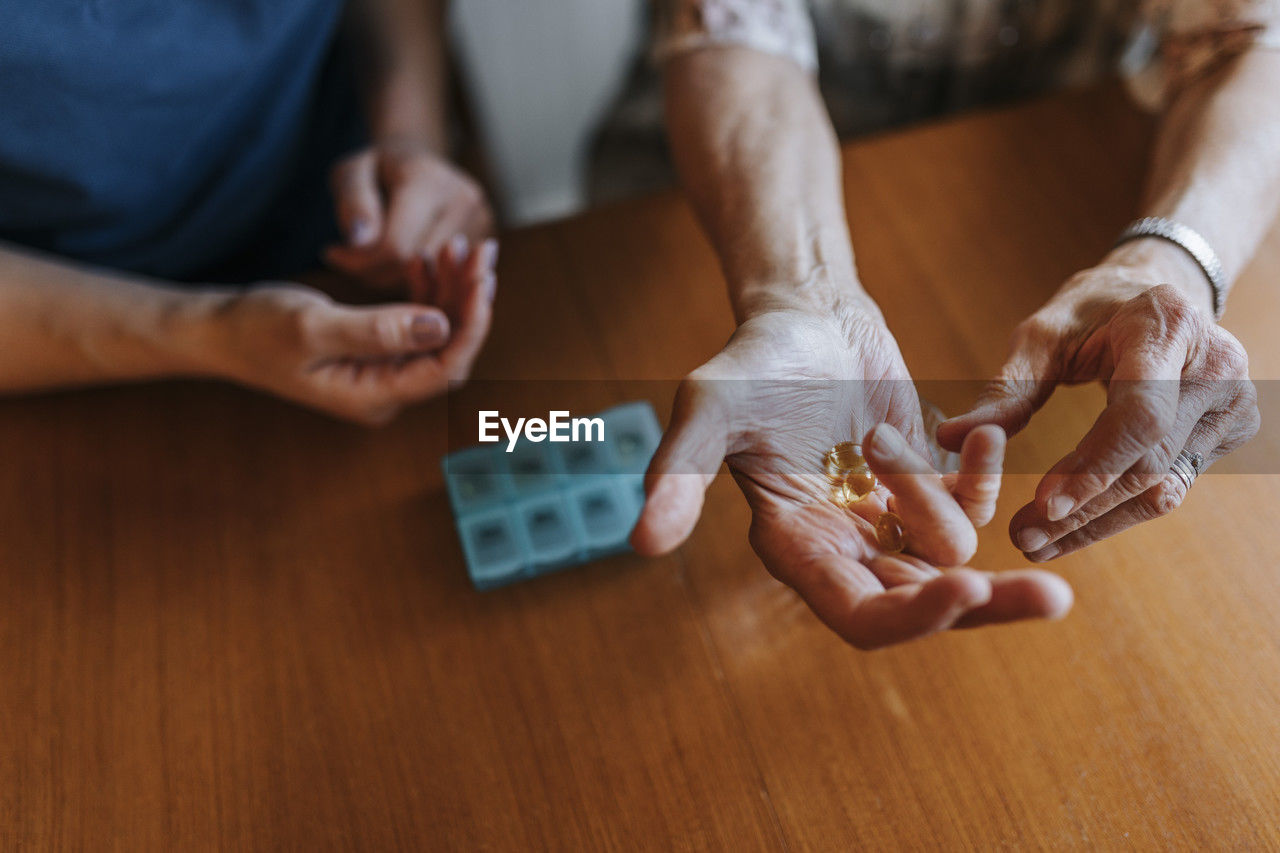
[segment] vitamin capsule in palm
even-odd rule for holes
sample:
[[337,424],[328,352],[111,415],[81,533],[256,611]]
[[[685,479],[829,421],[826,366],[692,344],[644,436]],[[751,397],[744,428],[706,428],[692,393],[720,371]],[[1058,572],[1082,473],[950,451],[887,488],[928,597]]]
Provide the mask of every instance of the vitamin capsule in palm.
[[846,478],[840,480],[834,484],[833,497],[834,502],[843,507],[847,507],[864,499],[874,490],[876,483],[875,477],[865,465],[856,469]]
[[852,442],[841,442],[833,447],[825,456],[825,466],[827,474],[832,480],[844,480],[853,470],[865,465],[865,461],[861,454],[860,447]]
[[843,482],[855,496],[860,500],[873,492],[877,484],[875,476],[868,466],[861,465],[850,472]]
[[902,521],[897,515],[891,512],[886,512],[880,516],[875,525],[875,531],[878,543],[882,550],[889,553],[896,553],[904,550],[906,537]]
[[832,494],[832,501],[841,507],[847,507],[861,500],[865,496],[857,494],[848,481],[841,480],[833,485]]

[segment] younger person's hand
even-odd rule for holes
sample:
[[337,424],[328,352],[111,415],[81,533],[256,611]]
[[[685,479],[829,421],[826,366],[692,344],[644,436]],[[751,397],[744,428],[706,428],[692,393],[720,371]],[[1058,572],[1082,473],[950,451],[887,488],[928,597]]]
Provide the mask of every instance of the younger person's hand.
[[269,283],[244,292],[216,294],[208,312],[205,372],[266,391],[349,420],[372,425],[387,423],[405,406],[446,391],[451,383],[464,382],[489,330],[496,281],[493,267],[497,247],[491,239],[469,254],[447,245],[430,265],[420,259],[408,265],[414,293],[435,298],[437,305],[407,303],[361,307],[340,304],[318,291],[295,284]]
[[325,258],[332,267],[378,289],[402,288],[409,282],[408,266],[423,255],[434,257],[447,243],[461,236],[474,246],[493,232],[493,216],[482,189],[473,179],[423,143],[401,140],[380,143],[348,156],[332,167],[331,178],[337,217],[347,243],[328,248]]

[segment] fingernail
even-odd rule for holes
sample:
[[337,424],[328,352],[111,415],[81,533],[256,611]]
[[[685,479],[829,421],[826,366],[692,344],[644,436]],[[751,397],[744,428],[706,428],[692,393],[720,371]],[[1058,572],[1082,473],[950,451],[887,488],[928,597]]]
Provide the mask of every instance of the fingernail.
[[1049,499],[1046,506],[1046,514],[1049,521],[1058,521],[1064,518],[1070,514],[1074,508],[1074,501],[1070,498],[1064,495],[1058,495]]
[[1029,553],[1025,555],[1029,560],[1035,562],[1046,562],[1058,556],[1060,552],[1059,546],[1055,544],[1049,546],[1043,550],[1035,553]]
[[496,239],[488,238],[482,244],[482,253],[485,268],[492,272],[496,269],[496,265],[499,249],[499,245]]
[[433,314],[422,314],[414,317],[410,324],[410,332],[415,343],[422,345],[432,345],[442,341],[446,333],[445,323],[440,316]]
[[1038,528],[1025,528],[1017,534],[1017,542],[1019,549],[1025,553],[1035,552],[1049,543],[1049,535],[1044,531]]
[[351,230],[350,239],[351,244],[355,246],[364,246],[370,243],[374,237],[372,223],[364,219],[358,219],[353,222]]
[[877,453],[884,457],[898,457],[905,449],[905,441],[898,431],[888,424],[880,424],[874,430],[872,436],[872,442]]
[[465,235],[459,234],[453,237],[450,242],[450,248],[455,260],[459,261],[467,256],[469,245],[469,241]]
[[496,277],[490,274],[486,278],[484,284],[486,298],[491,303],[493,302],[496,296]]

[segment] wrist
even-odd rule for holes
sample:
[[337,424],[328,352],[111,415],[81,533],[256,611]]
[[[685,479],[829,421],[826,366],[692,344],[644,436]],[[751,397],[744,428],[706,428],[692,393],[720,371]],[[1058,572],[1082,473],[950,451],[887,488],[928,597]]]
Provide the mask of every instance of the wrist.
[[1143,290],[1162,284],[1172,285],[1182,292],[1189,302],[1210,317],[1214,316],[1212,288],[1204,272],[1186,251],[1174,243],[1155,237],[1144,237],[1134,239],[1112,249],[1104,259],[1103,264],[1130,272],[1133,283]]
[[236,290],[212,287],[194,291],[170,291],[158,308],[153,324],[155,331],[153,346],[173,368],[176,375],[207,378],[232,378],[224,329],[227,310],[237,294]]
[[371,124],[371,137],[375,145],[409,145],[426,149],[439,156],[446,157],[448,148],[443,98],[428,90],[412,75],[399,75],[388,81],[375,99]]
[[424,151],[440,159],[448,159],[443,134],[437,134],[426,128],[406,126],[389,126],[373,133],[370,142],[373,148],[388,151],[404,153],[418,153]]
[[841,321],[870,319],[883,324],[883,317],[877,305],[862,287],[855,274],[832,275],[823,270],[805,277],[801,282],[769,280],[744,282],[732,289],[732,299],[735,316],[739,324],[763,314],[782,312],[808,315],[819,319]]

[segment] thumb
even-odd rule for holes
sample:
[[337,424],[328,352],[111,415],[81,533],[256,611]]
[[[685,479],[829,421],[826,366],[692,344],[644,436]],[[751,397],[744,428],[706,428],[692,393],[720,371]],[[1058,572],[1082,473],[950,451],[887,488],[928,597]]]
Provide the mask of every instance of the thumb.
[[631,544],[638,553],[649,556],[661,555],[672,551],[687,539],[699,518],[706,490],[716,475],[728,449],[727,420],[718,414],[720,408],[711,389],[686,380],[677,393],[670,425],[663,437],[646,474],[646,502],[631,536]]
[[448,319],[439,309],[425,306],[403,305],[363,307],[333,305],[323,308],[324,314],[316,322],[317,338],[323,351],[335,357],[374,358],[392,358],[419,354],[440,349],[448,341],[450,330]]
[[367,247],[373,245],[380,238],[383,226],[382,200],[378,185],[376,156],[371,150],[350,156],[337,164],[331,173],[331,182],[339,225],[350,246],[357,247]]
[[1026,426],[1033,414],[1044,405],[1058,382],[1054,349],[1041,341],[1027,343],[1018,343],[995,379],[989,382],[970,411],[945,421],[938,427],[937,438],[942,447],[953,452],[960,451],[969,432],[982,424],[994,424],[1002,428],[1007,435],[1013,435]]

